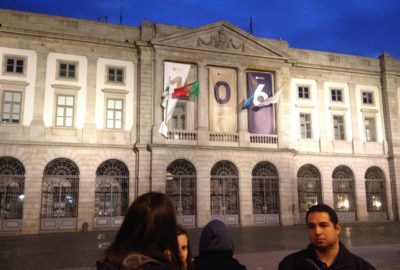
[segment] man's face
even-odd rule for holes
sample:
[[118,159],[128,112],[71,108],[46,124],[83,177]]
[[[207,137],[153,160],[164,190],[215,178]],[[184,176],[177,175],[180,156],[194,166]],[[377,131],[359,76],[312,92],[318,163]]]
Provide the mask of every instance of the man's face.
[[324,212],[313,212],[309,214],[307,219],[308,235],[311,243],[316,249],[320,251],[324,251],[329,249],[333,247],[339,243],[339,235],[342,227],[338,224],[335,226],[331,221],[328,213]]

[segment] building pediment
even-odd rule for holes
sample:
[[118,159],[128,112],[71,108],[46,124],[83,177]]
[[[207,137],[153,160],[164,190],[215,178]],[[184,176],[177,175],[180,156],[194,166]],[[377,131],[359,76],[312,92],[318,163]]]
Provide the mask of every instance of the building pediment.
[[154,38],[151,42],[155,45],[171,47],[175,47],[220,52],[235,54],[250,55],[254,55],[258,57],[264,57],[285,59],[289,58],[288,54],[272,45],[262,43],[255,37],[225,21],[214,23],[197,28],[191,29],[186,29],[166,36]]

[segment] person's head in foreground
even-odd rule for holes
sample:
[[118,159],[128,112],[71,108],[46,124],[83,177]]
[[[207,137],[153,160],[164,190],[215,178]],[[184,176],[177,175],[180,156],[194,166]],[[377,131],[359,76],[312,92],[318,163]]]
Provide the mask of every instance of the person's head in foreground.
[[199,254],[205,253],[214,252],[225,252],[233,254],[234,252],[234,243],[232,239],[229,231],[226,225],[221,221],[216,219],[209,222],[203,229],[200,237],[199,248]]
[[199,255],[194,258],[194,269],[199,270],[218,270],[222,269],[237,270],[244,270],[247,268],[233,257],[234,251],[234,243],[227,226],[221,220],[211,220],[203,229],[200,237],[199,246]]
[[[165,194],[156,192],[149,192],[138,197],[129,208],[114,241],[111,245],[105,252],[105,259],[120,269],[135,269],[146,260],[138,258],[137,254],[144,255],[144,257],[153,259],[154,264],[159,263],[163,265],[162,269],[178,269],[181,265],[179,258],[179,249],[176,235],[177,229],[176,217],[173,205],[171,201]],[[142,269],[159,269],[158,268],[144,268]],[[168,268],[163,267],[168,264]]]
[[189,270],[193,269],[192,264],[192,259],[190,241],[187,231],[180,226],[178,226],[177,234],[178,240],[179,249],[180,257],[183,267],[184,270]]
[[307,211],[306,216],[306,221],[308,234],[311,244],[317,251],[322,252],[326,251],[330,249],[339,249],[339,237],[341,230],[341,226],[338,222],[338,217],[336,213],[330,206],[323,204],[318,204],[313,206]]

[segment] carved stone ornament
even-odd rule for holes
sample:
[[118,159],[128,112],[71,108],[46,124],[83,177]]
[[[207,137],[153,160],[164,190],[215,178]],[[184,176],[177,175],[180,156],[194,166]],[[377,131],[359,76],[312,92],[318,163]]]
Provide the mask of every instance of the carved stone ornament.
[[244,51],[245,48],[243,40],[242,42],[235,42],[229,37],[227,33],[225,33],[224,29],[220,29],[218,32],[210,37],[209,41],[205,41],[199,37],[197,42],[197,46],[200,47],[204,45],[209,47],[213,47],[219,49],[234,49]]

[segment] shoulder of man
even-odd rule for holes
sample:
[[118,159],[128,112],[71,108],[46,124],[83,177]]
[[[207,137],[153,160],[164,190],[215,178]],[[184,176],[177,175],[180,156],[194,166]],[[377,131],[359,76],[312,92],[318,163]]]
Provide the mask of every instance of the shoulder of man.
[[351,261],[351,263],[356,270],[376,270],[376,268],[364,259],[350,252],[342,243],[340,248],[343,249],[343,255],[347,261]]
[[307,249],[303,249],[303,250],[298,251],[288,255],[282,259],[280,263],[279,264],[278,269],[280,270],[309,269],[314,269],[315,265],[310,258],[310,257],[309,253]]

